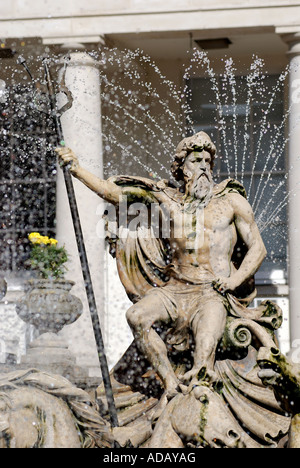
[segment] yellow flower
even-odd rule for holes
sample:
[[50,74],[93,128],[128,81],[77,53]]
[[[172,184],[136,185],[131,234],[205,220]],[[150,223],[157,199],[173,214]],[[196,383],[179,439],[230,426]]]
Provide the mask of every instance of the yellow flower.
[[58,241],[56,239],[50,238],[49,240],[49,244],[52,245],[57,245]]
[[45,236],[41,236],[40,239],[40,243],[46,245],[48,245],[50,243],[49,238],[50,237]]
[[36,232],[31,232],[33,233],[30,233],[28,237],[29,239],[33,238],[37,238],[40,237],[40,234]]
[[49,237],[45,236],[41,236],[39,233],[35,232],[31,233],[30,233],[28,237],[31,243],[34,244],[41,244],[46,245],[51,244],[52,246],[52,241],[50,241]]
[[31,243],[36,244],[40,244],[41,242],[41,236],[40,234],[36,232],[31,232],[33,233],[30,233],[28,237]]

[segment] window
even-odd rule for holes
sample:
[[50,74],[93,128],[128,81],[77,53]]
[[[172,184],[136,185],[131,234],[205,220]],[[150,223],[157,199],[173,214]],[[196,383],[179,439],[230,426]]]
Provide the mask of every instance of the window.
[[283,100],[283,84],[278,80],[278,76],[267,76],[263,78],[263,85],[256,89],[253,88],[251,98],[249,94],[249,88],[246,76],[235,77],[234,94],[225,89],[223,77],[217,78],[218,98],[209,79],[201,78],[194,78],[189,81],[191,115],[194,127],[193,131],[204,131],[209,134],[217,147],[218,156],[215,168],[216,182],[231,177],[238,179],[245,187],[248,195],[248,199],[254,210],[256,219],[268,252],[267,257],[256,277],[256,283],[286,282],[287,270],[287,212],[286,208],[287,200],[285,149],[286,142],[285,137]]
[[53,128],[47,114],[37,109],[33,99],[32,90],[25,86],[17,85],[8,90],[7,98],[5,103],[0,104],[0,224],[0,270],[16,272],[25,268],[25,262],[28,257],[29,245],[27,237],[30,232],[37,231],[45,235],[55,236],[56,177],[56,159],[52,147],[54,133]]

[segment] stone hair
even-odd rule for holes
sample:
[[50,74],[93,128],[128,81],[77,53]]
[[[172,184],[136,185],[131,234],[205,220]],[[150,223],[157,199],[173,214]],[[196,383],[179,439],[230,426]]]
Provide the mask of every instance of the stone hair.
[[178,145],[176,149],[175,156],[171,169],[173,175],[176,180],[181,181],[184,179],[183,172],[183,167],[185,160],[190,152],[192,152],[195,147],[201,148],[203,150],[208,151],[211,155],[211,169],[213,169],[216,152],[216,148],[208,135],[204,132],[200,132],[190,137],[184,138]]

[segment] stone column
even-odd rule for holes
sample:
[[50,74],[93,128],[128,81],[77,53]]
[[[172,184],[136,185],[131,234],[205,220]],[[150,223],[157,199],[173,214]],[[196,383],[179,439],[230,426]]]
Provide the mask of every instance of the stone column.
[[289,161],[288,165],[289,173],[289,189],[290,193],[289,202],[289,278],[290,320],[290,329],[291,347],[293,348],[300,345],[300,33],[287,35],[283,38],[289,45],[288,55],[290,62],[289,97],[289,105],[291,109],[289,124],[290,139],[289,144]]
[[[66,84],[73,96],[73,106],[62,117],[63,132],[66,145],[74,151],[83,167],[102,178],[102,154],[100,80],[97,64],[91,56],[84,52],[71,52],[66,73]],[[73,291],[82,301],[84,305],[84,314],[75,324],[66,327],[62,332],[68,340],[70,348],[77,357],[78,364],[85,367],[94,368],[96,376],[99,369],[99,365],[83,279],[70,211],[62,171],[58,168],[57,193],[57,237],[60,243],[65,245],[70,256],[67,278],[76,282]],[[96,232],[96,228],[100,218],[99,205],[104,202],[81,183],[73,178],[76,195],[93,283],[101,323],[104,323],[101,316],[103,309],[103,239],[99,239]],[[59,100],[64,103],[63,95]]]

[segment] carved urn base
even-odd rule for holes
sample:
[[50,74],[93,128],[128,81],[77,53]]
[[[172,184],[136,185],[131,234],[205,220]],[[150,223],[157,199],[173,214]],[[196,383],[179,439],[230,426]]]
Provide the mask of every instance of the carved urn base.
[[71,289],[75,283],[67,280],[54,280],[56,281],[35,279],[28,281],[25,287],[25,297],[18,302],[16,308],[17,314],[22,320],[35,326],[41,333],[50,332],[58,333],[65,325],[73,323],[81,316],[83,307],[80,299],[70,294]]
[[67,280],[29,280],[26,284],[24,297],[17,303],[16,310],[19,317],[25,322],[35,326],[40,331],[40,336],[29,344],[26,355],[21,357],[21,367],[31,367],[65,376],[71,381],[76,383],[84,381],[88,376],[87,372],[76,364],[76,360],[68,348],[68,344],[61,336],[56,335],[66,325],[72,324],[82,315],[83,307],[81,300],[70,293],[71,289],[75,283]]

